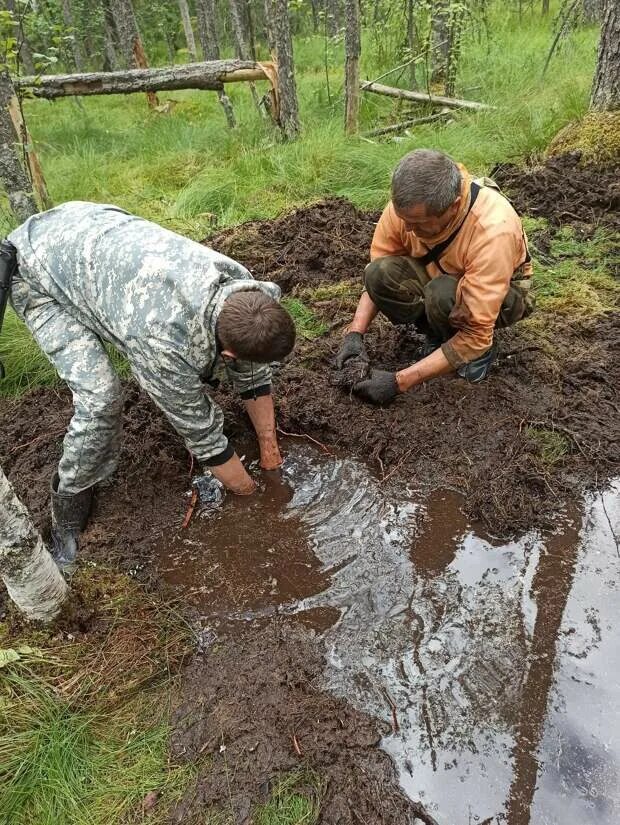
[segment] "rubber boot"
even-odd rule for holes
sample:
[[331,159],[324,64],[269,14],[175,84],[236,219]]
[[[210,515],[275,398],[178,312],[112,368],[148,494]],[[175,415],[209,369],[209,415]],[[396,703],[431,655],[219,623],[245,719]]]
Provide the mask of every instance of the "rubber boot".
[[93,486],[75,494],[60,493],[57,491],[59,479],[57,472],[53,477],[51,482],[52,546],[52,556],[61,570],[69,571],[74,567],[79,545],[79,533],[85,528],[91,511],[93,496]]
[[458,375],[471,383],[478,383],[486,377],[490,368],[496,359],[498,354],[498,347],[494,343],[491,348],[485,353],[472,361],[464,365],[457,370]]

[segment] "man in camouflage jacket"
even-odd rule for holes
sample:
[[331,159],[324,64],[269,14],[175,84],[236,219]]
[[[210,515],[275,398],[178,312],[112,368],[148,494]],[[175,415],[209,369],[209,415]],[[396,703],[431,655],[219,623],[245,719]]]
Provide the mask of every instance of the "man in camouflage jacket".
[[283,358],[293,347],[295,334],[292,319],[277,302],[281,290],[274,283],[255,281],[243,266],[224,255],[113,206],[82,202],[70,202],[32,217],[11,233],[8,239],[17,250],[18,269],[11,288],[11,303],[73,394],[74,408],[57,473],[52,482],[52,512],[53,534],[58,557],[71,557],[77,549],[77,533],[85,526],[90,510],[93,486],[113,473],[119,460],[122,403],[120,383],[103,344],[107,341],[126,357],[138,382],[161,408],[196,459],[229,489],[238,494],[249,494],[256,488],[223,432],[223,413],[205,391],[204,385],[224,362],[228,376],[243,399],[258,436],[262,468],[273,469],[281,464],[276,434],[269,363]]

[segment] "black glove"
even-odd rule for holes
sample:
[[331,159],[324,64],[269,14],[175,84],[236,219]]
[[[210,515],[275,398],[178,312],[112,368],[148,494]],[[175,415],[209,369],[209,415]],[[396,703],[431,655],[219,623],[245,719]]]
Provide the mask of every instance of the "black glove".
[[341,369],[347,360],[351,358],[358,357],[369,360],[364,346],[363,335],[358,332],[349,332],[345,337],[342,346],[337,354],[334,362],[337,369]]
[[357,383],[353,388],[353,392],[361,398],[374,404],[388,404],[398,395],[399,391],[395,373],[383,370],[376,369],[372,369],[370,377]]

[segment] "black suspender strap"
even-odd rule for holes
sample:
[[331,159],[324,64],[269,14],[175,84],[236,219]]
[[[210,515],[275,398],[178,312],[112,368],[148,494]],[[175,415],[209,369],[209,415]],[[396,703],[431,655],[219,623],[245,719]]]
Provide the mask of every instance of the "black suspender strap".
[[439,259],[456,238],[475,203],[481,188],[481,186],[472,181],[470,189],[470,202],[466,213],[463,219],[459,225],[447,239],[431,248],[426,254],[418,259],[420,263],[426,266],[431,263],[438,262]]

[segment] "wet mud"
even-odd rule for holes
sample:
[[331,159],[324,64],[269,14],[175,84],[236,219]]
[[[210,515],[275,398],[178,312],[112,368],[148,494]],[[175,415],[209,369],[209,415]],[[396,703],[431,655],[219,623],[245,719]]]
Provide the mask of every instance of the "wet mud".
[[[219,513],[194,512],[189,528],[182,529],[195,465],[165,419],[132,382],[125,386],[123,450],[118,474],[99,489],[93,518],[81,544],[83,562],[110,565],[185,600],[201,646],[185,677],[174,724],[174,754],[191,760],[198,752],[211,754],[211,764],[176,810],[176,822],[193,823],[206,803],[225,808],[230,802],[229,777],[234,769],[236,821],[245,822],[279,773],[294,767],[312,768],[326,781],[322,823],[414,823],[419,802],[442,825],[476,822],[498,825],[558,825],[566,820],[609,825],[619,820],[618,660],[616,654],[619,488],[605,486],[620,468],[620,409],[618,405],[620,318],[614,313],[590,319],[551,318],[533,334],[526,324],[501,334],[501,356],[489,379],[475,388],[455,378],[441,379],[381,410],[357,401],[331,367],[358,293],[354,289],[310,297],[318,285],[359,284],[376,215],[364,215],[342,200],[332,200],[278,219],[222,232],[212,243],[310,304],[330,330],[322,338],[301,341],[275,379],[279,425],[294,436],[285,440],[287,463],[282,478],[261,478],[261,490],[252,500],[227,499]],[[48,487],[72,408],[68,391],[39,390],[0,406],[0,463],[45,534],[48,528]],[[419,356],[421,340],[412,330],[378,323],[366,342],[373,365],[395,370]],[[247,423],[237,399],[224,390],[216,395],[226,414],[226,432],[251,461]],[[541,448],[540,433],[561,437],[564,450],[550,461]],[[410,800],[395,785],[395,770]]]

